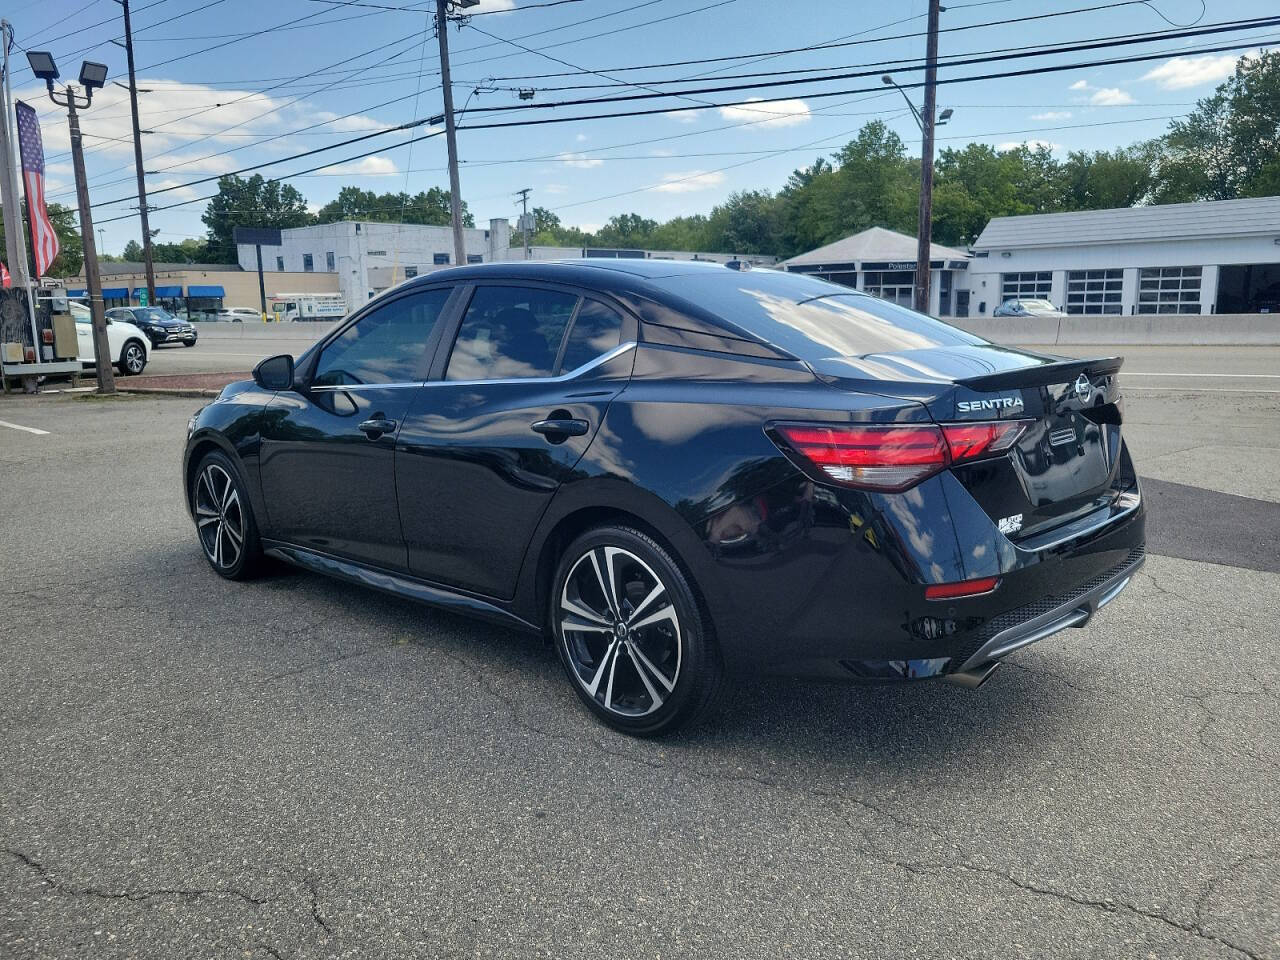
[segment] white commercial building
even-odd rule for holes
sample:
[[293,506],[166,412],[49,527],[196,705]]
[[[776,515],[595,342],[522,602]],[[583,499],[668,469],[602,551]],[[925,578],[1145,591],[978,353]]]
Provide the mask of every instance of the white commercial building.
[[[451,227],[444,226],[346,221],[281,230],[282,246],[262,248],[264,272],[336,273],[339,288],[350,311],[358,308],[378,294],[403,280],[453,265],[453,241]],[[776,264],[776,257],[677,251],[650,251],[635,249],[545,247],[535,246],[530,249],[531,260],[575,258],[579,257],[702,260],[718,262],[740,259],[760,267]],[[470,228],[463,229],[468,264],[525,259],[518,235],[513,238],[508,220],[492,219],[488,229]],[[256,249],[251,243],[238,245],[239,264],[245,271],[257,271]]]
[[1004,301],[1013,297],[1046,299],[1071,314],[1192,314],[1280,312],[1280,196],[998,218],[992,219],[974,243],[968,279],[974,316],[988,316]]
[[[788,271],[809,274],[854,288],[909,307],[913,305],[917,245],[916,238],[880,227],[873,227],[785,261],[782,265]],[[966,277],[970,259],[966,252],[934,243],[931,248],[930,314],[943,317],[965,317],[969,315],[970,296]]]

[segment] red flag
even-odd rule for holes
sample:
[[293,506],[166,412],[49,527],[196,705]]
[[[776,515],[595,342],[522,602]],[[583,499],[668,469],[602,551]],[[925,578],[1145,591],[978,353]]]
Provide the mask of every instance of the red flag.
[[39,123],[35,109],[20,101],[15,104],[16,110],[18,136],[32,238],[34,257],[37,275],[44,275],[59,251],[59,246],[56,234],[47,212],[44,194],[44,157]]
[[4,288],[10,288],[12,285],[12,281],[6,265],[2,262],[0,262],[0,285]]

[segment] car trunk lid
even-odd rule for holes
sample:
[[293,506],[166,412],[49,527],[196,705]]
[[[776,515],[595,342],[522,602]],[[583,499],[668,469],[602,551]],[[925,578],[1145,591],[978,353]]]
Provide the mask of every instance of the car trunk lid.
[[814,373],[834,387],[911,399],[923,404],[938,424],[1017,420],[1026,426],[1010,451],[984,460],[952,465],[952,473],[1006,535],[1015,541],[1042,542],[1046,534],[1096,512],[1109,511],[1134,482],[1121,468],[1120,428],[1122,407],[1117,378],[1122,358],[1064,359],[996,345],[979,344],[937,347],[811,362]]

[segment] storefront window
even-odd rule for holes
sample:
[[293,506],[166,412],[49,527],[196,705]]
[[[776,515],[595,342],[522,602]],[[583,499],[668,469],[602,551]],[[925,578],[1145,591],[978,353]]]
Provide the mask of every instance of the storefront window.
[[1138,304],[1137,312],[1141,314],[1201,314],[1201,287],[1202,267],[1182,267],[1144,268],[1140,271]]

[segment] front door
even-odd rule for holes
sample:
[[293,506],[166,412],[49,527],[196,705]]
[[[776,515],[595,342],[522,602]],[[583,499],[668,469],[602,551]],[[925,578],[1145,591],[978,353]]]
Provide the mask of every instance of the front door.
[[553,286],[486,284],[474,289],[450,352],[442,346],[431,381],[416,394],[400,435],[395,477],[411,573],[425,579],[503,600],[512,597],[526,546],[557,488],[570,475],[591,441],[611,400],[626,385],[633,363],[634,320],[612,305]]
[[397,505],[394,470],[396,439],[409,406],[424,381],[439,322],[452,288],[412,290],[363,312],[324,344],[310,369],[303,370],[300,390],[279,393],[264,411],[260,457],[262,489],[267,512],[269,537],[358,562],[401,572],[407,567]]

